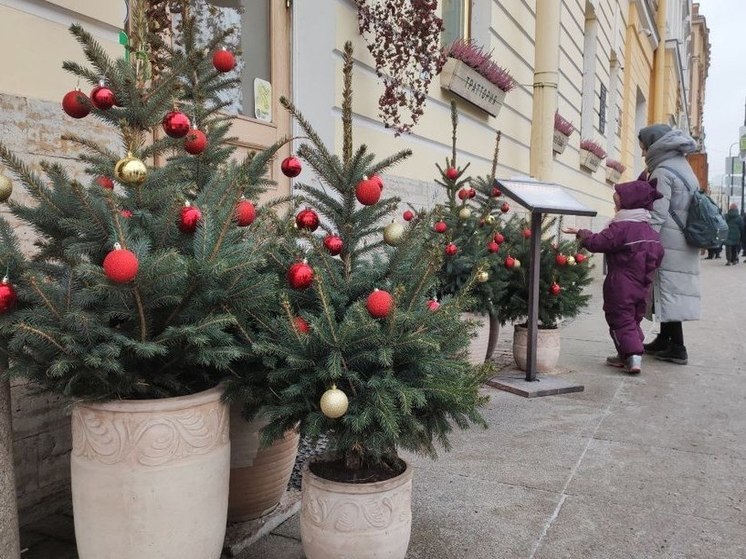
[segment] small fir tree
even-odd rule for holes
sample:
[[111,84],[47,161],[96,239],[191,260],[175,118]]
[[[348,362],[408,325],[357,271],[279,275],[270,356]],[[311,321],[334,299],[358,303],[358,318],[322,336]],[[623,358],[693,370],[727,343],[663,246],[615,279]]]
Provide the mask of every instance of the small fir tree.
[[[156,398],[189,394],[214,386],[237,361],[249,355],[253,327],[247,316],[270,316],[276,307],[277,279],[265,265],[266,254],[274,252],[277,239],[257,222],[247,228],[256,215],[251,200],[264,189],[266,167],[280,144],[236,164],[228,162],[233,150],[226,142],[230,122],[219,112],[225,105],[217,95],[238,83],[222,74],[231,64],[231,53],[216,54],[228,31],[205,44],[198,44],[194,19],[185,0],[173,49],[161,41],[147,16],[147,2],[134,2],[132,16],[135,29],[129,49],[132,62],[110,59],[93,37],[77,24],[69,28],[82,47],[90,66],[66,62],[63,67],[81,80],[95,86],[90,99],[78,90],[66,95],[62,108],[77,119],[90,112],[121,137],[123,152],[112,151],[82,136],[66,135],[85,150],[79,157],[91,179],[90,184],[79,183],[60,164],[42,163],[42,177],[0,143],[0,159],[20,179],[30,198],[29,205],[12,198],[7,205],[15,218],[31,226],[36,233],[38,250],[31,256],[22,253],[10,222],[0,217],[0,267],[6,273],[14,304],[0,306],[0,335],[11,356],[10,375],[29,378],[45,389],[81,399]],[[150,141],[162,126],[167,134]],[[151,159],[163,164],[145,166]]]
[[[269,372],[245,370],[227,382],[227,397],[243,403],[246,416],[253,417],[261,407],[272,423],[264,430],[265,443],[276,439],[297,425],[310,438],[328,436],[330,457],[310,467],[320,476],[344,481],[370,482],[397,476],[404,467],[396,452],[398,448],[435,456],[435,441],[448,449],[448,436],[453,424],[465,429],[470,422],[485,424],[476,409],[484,400],[478,391],[485,373],[469,366],[464,357],[469,335],[468,325],[459,321],[458,312],[465,303],[464,293],[444,299],[439,305],[427,300],[436,283],[443,256],[443,244],[432,245],[426,219],[411,223],[395,238],[388,235],[389,246],[383,242],[381,223],[396,210],[398,199],[384,196],[386,189],[378,175],[410,154],[402,151],[377,162],[364,145],[354,149],[352,138],[352,46],[347,42],[344,53],[343,132],[342,158],[328,151],[312,127],[291,102],[282,100],[310,140],[297,151],[318,176],[318,183],[297,185],[300,208],[294,226],[284,225],[285,230],[296,231],[300,242],[274,254],[282,284],[280,299],[284,316],[264,321],[265,330],[254,345]],[[260,403],[253,396],[257,389],[270,391],[274,398]]]

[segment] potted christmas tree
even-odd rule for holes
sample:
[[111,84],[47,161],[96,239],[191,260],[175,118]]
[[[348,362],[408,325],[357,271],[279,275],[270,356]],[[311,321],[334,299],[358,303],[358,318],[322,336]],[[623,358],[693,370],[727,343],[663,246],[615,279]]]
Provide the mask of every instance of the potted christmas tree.
[[[498,132],[495,148],[491,176],[474,179],[467,174],[469,164],[459,168],[456,149],[458,118],[456,103],[451,102],[452,137],[452,156],[446,159],[444,168],[436,164],[440,176],[435,182],[445,189],[446,200],[436,208],[431,234],[446,243],[446,258],[438,272],[437,299],[456,295],[476,276],[477,282],[472,289],[468,311],[462,314],[462,319],[482,323],[483,317],[488,316],[488,324],[478,327],[476,337],[472,339],[469,355],[472,364],[479,364],[490,358],[496,345],[499,329],[497,306],[505,281],[506,271],[501,264],[499,236],[501,217],[510,207],[501,197],[501,193],[493,184],[499,150],[500,133]],[[405,219],[413,214],[409,209],[405,214]]]
[[[404,559],[411,529],[412,467],[398,456],[399,449],[435,455],[435,440],[445,445],[453,423],[464,429],[471,422],[484,423],[476,408],[484,401],[478,391],[485,375],[465,360],[470,328],[458,318],[468,286],[460,295],[437,302],[430,300],[444,255],[445,242],[432,243],[428,218],[413,221],[403,230],[387,234],[389,246],[383,240],[383,227],[396,210],[398,199],[388,197],[380,173],[410,154],[403,151],[377,162],[364,145],[355,149],[352,140],[352,46],[347,42],[344,53],[343,132],[342,157],[332,154],[291,102],[282,100],[311,142],[300,146],[297,153],[317,175],[319,181],[297,184],[301,211],[285,223],[285,230],[296,231],[300,240],[274,255],[282,284],[280,306],[284,315],[263,321],[265,330],[253,346],[271,368],[267,374],[250,375],[250,371],[228,380],[229,398],[245,396],[245,412],[249,416],[262,410],[270,422],[263,432],[266,441],[274,440],[298,425],[302,436],[327,437],[329,454],[303,471],[301,531],[305,555],[310,559],[326,559],[341,554],[358,559],[381,557]],[[260,403],[249,398],[254,385],[275,395],[272,401]]]
[[[542,228],[538,317],[539,321],[539,333],[537,343],[537,360],[536,371],[549,372],[555,368],[560,352],[559,326],[562,319],[574,317],[586,306],[589,296],[582,291],[591,282],[589,254],[579,249],[576,242],[564,240],[552,235],[551,231],[557,224],[557,218],[547,218]],[[528,266],[521,266],[521,262],[528,264],[529,258],[531,230],[524,219],[514,216],[506,225],[503,233],[506,239],[503,265],[509,272],[506,286],[499,304],[498,313],[501,324],[514,322],[513,353],[518,368],[525,370],[526,360],[527,329],[524,321],[528,314],[529,281]]]
[[237,328],[247,314],[268,315],[275,307],[276,277],[263,263],[272,250],[272,237],[252,223],[257,212],[250,199],[262,190],[266,168],[278,145],[236,164],[229,162],[232,150],[225,142],[229,124],[219,111],[224,105],[217,95],[237,83],[223,74],[235,64],[232,54],[219,48],[227,33],[201,45],[184,1],[181,26],[175,35],[176,48],[169,48],[161,41],[159,22],[145,1],[130,4],[134,28],[129,49],[132,61],[111,60],[92,36],[76,24],[70,28],[91,65],[64,64],[71,73],[94,86],[89,96],[76,89],[64,96],[63,109],[70,117],[83,118],[89,113],[108,124],[120,136],[124,151],[114,151],[81,136],[65,136],[86,151],[79,158],[91,180],[86,185],[58,164],[42,163],[42,177],[0,143],[0,158],[25,187],[30,204],[11,197],[7,205],[15,220],[30,225],[37,234],[37,251],[32,256],[21,252],[10,221],[0,217],[0,265],[6,276],[0,294],[0,336],[10,355],[10,375],[28,378],[43,390],[65,395],[73,402],[71,476],[78,556],[82,559],[110,557],[113,548],[118,558],[173,557],[193,559],[218,559],[222,549],[227,510],[230,455],[228,412],[219,382],[250,349]]

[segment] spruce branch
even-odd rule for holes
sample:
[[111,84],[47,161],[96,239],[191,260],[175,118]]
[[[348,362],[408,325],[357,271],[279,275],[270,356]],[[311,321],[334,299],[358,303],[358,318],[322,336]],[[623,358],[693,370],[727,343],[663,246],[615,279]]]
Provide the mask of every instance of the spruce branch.
[[495,147],[492,162],[490,177],[490,188],[495,180],[496,176],[496,172],[499,155],[499,149],[502,133],[499,129],[496,134]]
[[457,109],[455,101],[451,101],[451,111],[452,133],[452,158],[450,164],[451,166],[456,167],[456,153],[457,137],[458,115]]
[[347,167],[352,156],[353,145],[352,128],[352,100],[353,94],[352,85],[353,49],[351,41],[347,41],[344,46],[343,65],[343,91],[342,114],[343,138],[343,164]]

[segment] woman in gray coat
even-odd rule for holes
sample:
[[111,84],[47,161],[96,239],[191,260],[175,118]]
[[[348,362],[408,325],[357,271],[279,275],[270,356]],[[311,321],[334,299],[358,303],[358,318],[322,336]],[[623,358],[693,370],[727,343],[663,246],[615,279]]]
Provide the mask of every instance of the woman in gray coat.
[[660,333],[653,342],[644,345],[645,352],[663,360],[686,365],[688,358],[683,335],[682,322],[700,319],[699,258],[699,249],[688,245],[682,231],[670,215],[670,211],[675,212],[682,222],[686,222],[688,208],[694,191],[699,188],[698,181],[685,157],[687,153],[695,151],[696,145],[693,139],[683,132],[662,124],[656,124],[642,129],[638,136],[651,179],[657,179],[657,189],[664,197],[654,203],[650,225],[659,232],[665,252],[663,260],[653,284],[653,311],[661,323]]

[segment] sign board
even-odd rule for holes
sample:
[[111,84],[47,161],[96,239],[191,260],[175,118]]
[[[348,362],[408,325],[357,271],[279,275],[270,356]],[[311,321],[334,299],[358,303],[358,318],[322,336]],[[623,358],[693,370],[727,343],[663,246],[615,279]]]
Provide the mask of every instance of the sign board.
[[270,82],[259,78],[254,78],[254,85],[255,118],[267,122],[272,122],[272,87]]
[[525,180],[496,180],[497,185],[506,195],[534,213],[563,214],[589,216],[596,216],[597,212],[586,206],[573,197],[566,189],[556,184]]

